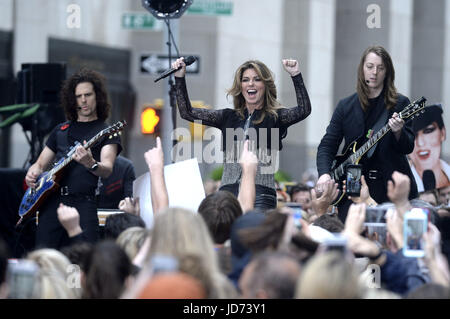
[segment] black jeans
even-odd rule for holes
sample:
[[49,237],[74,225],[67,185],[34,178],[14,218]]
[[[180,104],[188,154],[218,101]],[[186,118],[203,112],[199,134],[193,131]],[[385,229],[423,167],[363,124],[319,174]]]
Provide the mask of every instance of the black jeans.
[[[254,208],[265,211],[266,210],[273,209],[277,207],[277,201],[276,192],[274,189],[260,185],[256,184],[255,187],[255,192],[256,196],[255,197]],[[228,191],[232,193],[237,197],[239,192],[239,184],[231,184],[225,185],[220,187],[220,190],[224,191]]]
[[59,249],[70,244],[70,241],[66,231],[60,223],[57,216],[57,209],[60,203],[77,209],[80,215],[80,225],[86,239],[89,243],[95,243],[99,238],[99,225],[97,211],[97,205],[94,196],[78,195],[71,195],[63,196],[58,193],[54,193],[48,197],[45,203],[39,211],[38,221],[38,225],[36,233],[36,248],[52,248]]

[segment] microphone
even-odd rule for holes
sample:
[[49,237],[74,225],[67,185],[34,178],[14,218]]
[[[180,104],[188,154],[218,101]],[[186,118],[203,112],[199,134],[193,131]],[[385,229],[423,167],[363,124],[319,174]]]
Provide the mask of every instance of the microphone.
[[426,170],[423,172],[423,176],[422,178],[424,187],[424,191],[433,190],[436,188],[436,182],[434,174],[432,170]]
[[366,84],[369,84],[371,82],[369,80],[365,80]]
[[[155,83],[160,80],[174,73],[180,69],[181,69],[181,65],[179,68],[175,69],[176,68],[171,68],[162,73],[158,78],[154,80]],[[184,63],[185,61],[186,66],[190,65],[196,61],[196,58],[193,56],[189,56],[184,58]]]

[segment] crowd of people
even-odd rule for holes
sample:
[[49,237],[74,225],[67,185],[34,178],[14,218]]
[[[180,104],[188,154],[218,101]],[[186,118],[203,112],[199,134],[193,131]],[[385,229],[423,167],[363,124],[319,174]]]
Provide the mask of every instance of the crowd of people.
[[[281,62],[293,81],[298,107],[285,108],[278,101],[271,71],[260,61],[248,61],[238,68],[230,94],[233,97],[235,109],[202,110],[191,107],[184,77],[186,64],[179,58],[172,67],[179,70],[175,74],[179,115],[223,130],[224,172],[220,189],[210,190],[196,211],[169,206],[169,194],[164,179],[164,154],[159,136],[155,146],[143,154],[150,174],[153,224],[150,230],[140,216],[139,202],[130,196],[130,178],[126,185],[108,187],[107,178],[114,174],[116,158],[122,149],[120,138],[107,139],[91,148],[81,142],[71,154],[73,161],[67,169],[70,173],[58,180],[61,187],[40,208],[35,249],[18,259],[10,259],[5,243],[0,242],[0,298],[37,298],[38,299],[310,299],[322,298],[450,298],[450,225],[449,186],[419,194],[406,157],[414,147],[414,132],[399,116],[400,109],[410,102],[406,97],[396,94],[392,61],[383,47],[370,47],[363,53],[358,75],[358,93],[340,102],[318,150],[318,175],[284,189],[276,183],[271,170],[289,126],[302,121],[312,112],[297,60],[287,59]],[[27,186],[38,188],[39,176],[54,159],[64,155],[74,141],[86,141],[106,126],[105,122],[110,107],[103,77],[95,71],[83,70],[71,77],[63,88],[62,99],[68,121],[56,126],[37,162],[30,167],[26,176]],[[343,188],[330,174],[331,160],[344,136],[348,143],[360,128],[362,132],[381,124],[389,125],[391,133],[365,162],[359,195],[344,198],[345,205],[333,205]],[[420,238],[423,257],[405,256],[406,217],[414,207],[426,213],[426,229]],[[124,213],[107,216],[101,237],[94,196],[101,177],[111,193],[123,187],[122,198],[114,204]],[[376,225],[366,223],[366,213],[373,208],[384,211]],[[242,129],[241,135],[228,135],[229,129]]]
[[[317,196],[316,188],[299,183],[287,189],[287,200],[280,196],[276,209],[254,209],[255,183],[257,159],[245,143],[240,163],[244,174],[241,182],[247,185],[246,189],[241,188],[237,197],[226,191],[216,191],[206,196],[196,212],[168,206],[168,195],[164,182],[162,146],[158,137],[157,145],[145,154],[151,177],[154,223],[152,230],[147,229],[134,204],[127,197],[127,205],[121,204],[125,213],[108,216],[104,228],[104,238],[94,243],[89,242],[84,235],[77,208],[61,205],[57,208],[57,217],[68,236],[70,242],[60,249],[44,248],[33,250],[21,259],[7,261],[8,256],[4,244],[0,244],[0,296],[14,298],[174,298],[178,299],[229,298],[269,298],[273,299],[314,298],[448,298],[450,280],[448,239],[450,214],[447,194],[435,197],[433,204],[421,199],[408,200],[410,181],[408,176],[395,171],[389,184],[387,195],[390,201],[376,206],[392,208],[387,211],[385,225],[372,233],[364,223],[370,197],[367,184],[363,183],[360,197],[353,197],[345,222],[341,221],[331,205],[337,193],[337,183],[327,183],[321,195]],[[421,207],[429,213],[427,231],[423,237],[425,258],[404,257],[402,250],[404,245],[403,216],[413,207]],[[302,207],[300,224],[295,222],[295,212],[288,203],[298,203]],[[338,238],[346,240],[336,244]]]

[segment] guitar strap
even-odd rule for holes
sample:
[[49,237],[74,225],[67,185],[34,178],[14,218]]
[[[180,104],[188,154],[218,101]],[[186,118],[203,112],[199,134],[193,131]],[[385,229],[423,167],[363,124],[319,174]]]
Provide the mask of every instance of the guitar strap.
[[56,140],[57,138],[57,146],[60,153],[58,154],[57,155],[58,159],[66,155],[66,154],[69,150],[69,146],[70,146],[68,139],[68,134],[70,123],[71,125],[70,120],[66,122],[62,123],[57,131]]
[[[372,134],[374,134],[378,132],[385,124],[387,120],[388,116],[388,110],[385,108],[383,112],[371,130]],[[379,143],[376,143],[367,153],[367,158],[371,158],[371,157],[373,154]]]

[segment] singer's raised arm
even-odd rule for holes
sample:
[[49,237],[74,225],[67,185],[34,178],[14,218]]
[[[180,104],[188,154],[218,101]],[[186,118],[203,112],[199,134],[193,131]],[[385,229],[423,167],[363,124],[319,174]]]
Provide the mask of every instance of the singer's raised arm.
[[176,90],[177,102],[181,117],[186,120],[193,122],[196,120],[202,121],[202,124],[214,127],[219,128],[223,122],[224,110],[213,110],[207,109],[193,108],[190,102],[187,90],[186,84],[185,77],[175,77]]

